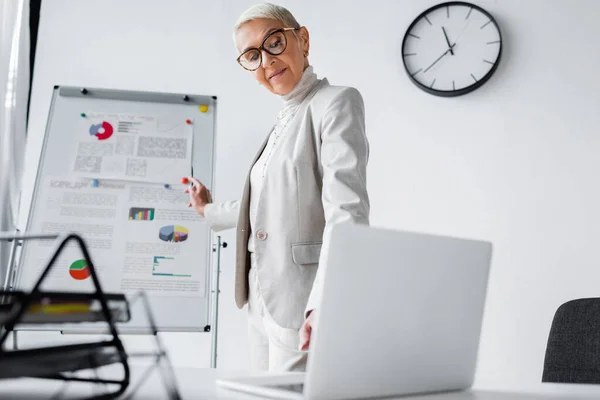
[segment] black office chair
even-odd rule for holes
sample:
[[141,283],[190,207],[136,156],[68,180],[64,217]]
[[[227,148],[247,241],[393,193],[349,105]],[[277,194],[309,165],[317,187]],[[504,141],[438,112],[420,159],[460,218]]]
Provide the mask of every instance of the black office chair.
[[600,298],[584,298],[570,301],[560,306],[555,313],[547,344],[543,371],[542,382],[569,383],[600,383]]

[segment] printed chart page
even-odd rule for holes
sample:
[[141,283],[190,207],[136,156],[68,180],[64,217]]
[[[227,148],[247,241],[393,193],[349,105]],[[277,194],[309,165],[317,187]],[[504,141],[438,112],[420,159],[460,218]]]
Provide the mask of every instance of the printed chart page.
[[72,125],[76,127],[77,149],[71,156],[73,160],[71,163],[73,175],[79,177],[162,183],[166,184],[178,183],[181,177],[190,175],[192,162],[193,121],[180,118],[160,118],[122,114],[85,113]]
[[[38,206],[32,218],[30,230],[34,232],[53,233],[77,232],[83,236],[91,254],[93,265],[98,272],[103,289],[112,292],[132,294],[144,289],[150,296],[205,296],[206,269],[209,236],[205,221],[193,209],[188,207],[189,197],[184,193],[185,185],[173,185],[167,189],[160,185],[144,183],[133,183],[101,180],[98,187],[92,187],[88,180],[57,177],[47,177],[39,188]],[[89,268],[77,246],[71,245],[61,254],[42,289],[48,290],[93,291]],[[54,241],[28,241],[24,252],[20,278],[21,287],[31,288],[40,275],[54,248]]]

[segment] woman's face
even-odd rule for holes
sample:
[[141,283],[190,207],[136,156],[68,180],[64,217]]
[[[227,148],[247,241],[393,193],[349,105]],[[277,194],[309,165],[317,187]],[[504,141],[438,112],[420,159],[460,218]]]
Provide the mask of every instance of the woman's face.
[[[301,78],[308,61],[304,55],[309,49],[309,37],[307,29],[303,27],[295,31],[291,30],[284,32],[287,45],[283,53],[274,56],[261,49],[262,62],[258,69],[251,72],[257,81],[271,92],[280,95],[284,95],[288,93],[294,88]],[[284,26],[279,21],[271,19],[256,19],[243,24],[236,33],[235,38],[236,46],[240,54],[251,48],[259,48],[265,39],[276,30],[289,27]]]

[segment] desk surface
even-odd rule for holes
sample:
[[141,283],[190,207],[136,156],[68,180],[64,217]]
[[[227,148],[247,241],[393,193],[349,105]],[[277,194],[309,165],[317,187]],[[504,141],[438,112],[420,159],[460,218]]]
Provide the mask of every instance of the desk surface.
[[[0,380],[0,399],[22,400],[49,399],[72,399],[96,395],[106,391],[97,385],[93,389],[91,384],[69,383],[29,378],[13,380]],[[403,400],[553,400],[577,399],[588,400],[600,398],[600,385],[555,385],[553,388],[556,393],[523,393],[486,391],[472,391],[402,397]],[[210,369],[188,368],[176,368],[175,372],[180,392],[184,400],[190,399],[236,399],[249,400],[257,398],[220,388],[215,384],[216,378],[236,375],[240,375],[240,371],[226,371]],[[142,377],[148,377],[142,384],[129,399],[158,400],[167,399],[166,391],[158,371],[154,370],[151,374],[145,375],[147,367],[133,365],[132,370],[132,382],[129,389],[133,389]],[[108,371],[100,375],[104,377],[120,377],[112,374],[118,371]]]

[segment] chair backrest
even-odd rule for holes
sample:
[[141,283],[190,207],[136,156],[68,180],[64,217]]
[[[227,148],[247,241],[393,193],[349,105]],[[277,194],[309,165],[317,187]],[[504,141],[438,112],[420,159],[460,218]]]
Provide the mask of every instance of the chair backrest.
[[553,320],[546,349],[542,382],[571,383],[600,383],[600,298],[584,298],[570,301],[560,306],[556,312]]

